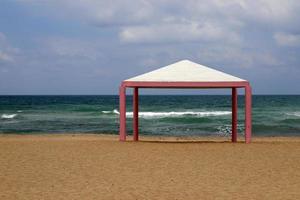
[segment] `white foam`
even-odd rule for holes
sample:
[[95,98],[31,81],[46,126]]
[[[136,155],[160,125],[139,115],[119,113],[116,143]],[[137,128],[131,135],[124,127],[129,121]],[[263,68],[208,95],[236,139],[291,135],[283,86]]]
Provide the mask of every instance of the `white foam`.
[[112,113],[112,111],[102,111],[102,113],[107,114]]
[[17,116],[17,114],[2,114],[1,117],[3,119],[11,119]]
[[[226,124],[227,125],[222,125],[218,127],[217,126],[218,133],[217,131],[217,135],[222,136],[230,136],[232,131],[232,125]],[[237,127],[238,133],[242,135],[244,135],[244,125],[238,124]]]
[[300,117],[300,111],[296,111],[298,112],[291,112],[285,114],[287,115],[293,116]]
[[102,111],[102,113],[107,114],[120,114],[118,110],[116,109],[112,110],[114,111]]
[[[187,115],[198,117],[216,116],[229,115],[232,113],[229,111],[201,111],[197,112],[189,111],[177,112],[171,111],[173,112],[139,112],[139,117],[146,118],[157,118],[172,117],[189,116]],[[109,114],[109,113],[120,114],[118,110],[114,109],[116,110],[110,111],[102,111],[102,113]],[[126,112],[126,116],[129,117],[133,117],[133,112]]]
[[16,111],[19,113],[20,113],[24,112],[21,110]]
[[120,114],[118,110],[116,109],[114,109],[113,112],[114,114],[118,114],[119,115]]
[[[178,117],[187,115],[199,117],[214,116],[228,115],[232,113],[228,111],[206,111],[198,112],[186,111],[184,112],[139,112],[139,116],[141,117],[148,118],[156,118],[173,117]],[[132,111],[125,114],[129,117],[132,117],[133,115]]]

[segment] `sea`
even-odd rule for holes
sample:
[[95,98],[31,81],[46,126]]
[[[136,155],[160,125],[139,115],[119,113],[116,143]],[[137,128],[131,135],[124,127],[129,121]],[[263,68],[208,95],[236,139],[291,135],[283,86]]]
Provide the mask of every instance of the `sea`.
[[[0,134],[50,134],[54,133],[75,134],[118,134],[119,126],[119,97],[116,95],[79,95],[74,96],[70,95],[62,96],[0,96]],[[146,135],[175,136],[229,136],[231,132],[231,96],[225,95],[141,95],[139,98],[140,103],[139,108],[140,135]],[[253,136],[300,136],[300,95],[253,95],[253,108],[252,112],[253,122]],[[238,135],[244,135],[244,96],[238,96]],[[132,96],[127,96],[127,131],[130,136],[132,133]]]

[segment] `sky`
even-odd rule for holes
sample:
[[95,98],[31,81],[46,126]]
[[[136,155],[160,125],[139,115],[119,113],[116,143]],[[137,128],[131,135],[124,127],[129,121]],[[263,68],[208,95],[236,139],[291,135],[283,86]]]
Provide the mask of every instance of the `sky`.
[[[184,59],[190,60],[239,77],[250,81],[254,94],[300,94],[300,0],[233,0],[229,1],[221,0],[113,0],[109,1],[95,0],[0,0],[0,95],[21,94],[31,95],[48,94],[117,94],[119,86],[122,80],[147,72]],[[157,93],[162,94],[172,92],[164,90]],[[192,90],[187,93],[198,94],[198,91]],[[147,92],[155,95],[154,89]]]

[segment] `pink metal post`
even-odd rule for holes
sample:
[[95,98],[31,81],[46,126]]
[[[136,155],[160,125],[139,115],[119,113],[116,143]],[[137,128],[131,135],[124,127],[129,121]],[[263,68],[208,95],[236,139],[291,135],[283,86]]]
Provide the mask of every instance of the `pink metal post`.
[[252,107],[252,97],[251,86],[249,85],[245,87],[245,139],[246,143],[250,143],[251,142],[252,124],[252,115],[251,111]]
[[138,128],[139,124],[138,126],[138,111],[139,113],[138,104],[139,104],[138,101],[138,87],[134,87],[133,100],[133,139],[134,141],[138,141],[139,137]]
[[119,97],[120,121],[119,138],[120,141],[126,141],[126,87],[122,84],[119,89]]
[[251,101],[252,101],[251,87],[248,81],[234,82],[165,82],[161,82],[127,81],[123,81],[120,90],[120,131],[119,133],[120,141],[126,141],[126,87],[134,88],[133,105],[133,137],[134,141],[138,141],[138,124],[138,88],[232,88],[232,142],[237,142],[237,112],[238,108],[237,101],[237,88],[245,88],[245,142],[249,144],[251,140],[252,126],[252,118],[251,113],[252,105]]
[[238,108],[237,97],[237,88],[232,88],[232,142],[237,142],[237,112]]

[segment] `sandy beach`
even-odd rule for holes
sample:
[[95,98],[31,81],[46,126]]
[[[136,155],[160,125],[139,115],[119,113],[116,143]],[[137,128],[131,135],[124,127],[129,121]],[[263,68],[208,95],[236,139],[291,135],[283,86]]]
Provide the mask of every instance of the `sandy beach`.
[[251,144],[223,142],[227,138],[190,138],[186,140],[182,138],[142,137],[140,142],[119,142],[117,136],[103,135],[72,135],[0,135],[0,199],[247,199],[300,199],[300,137],[284,137],[254,138]]

